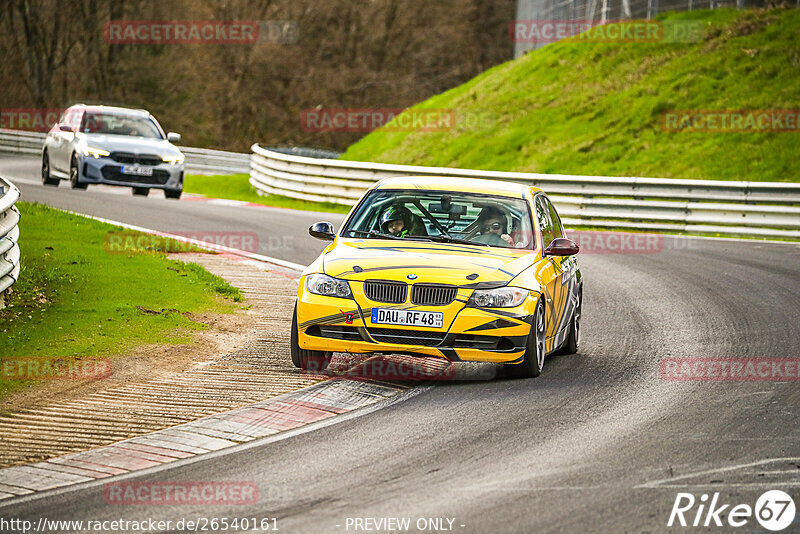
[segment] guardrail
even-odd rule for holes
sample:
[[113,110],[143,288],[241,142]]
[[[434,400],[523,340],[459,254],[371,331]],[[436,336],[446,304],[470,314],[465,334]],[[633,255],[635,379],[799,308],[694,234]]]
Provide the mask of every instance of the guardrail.
[[254,144],[252,148],[250,182],[261,194],[273,194],[306,200],[351,205],[378,180],[393,176],[430,176],[458,178],[476,178],[517,182],[544,189],[556,205],[565,225],[572,226],[610,228],[776,238],[800,238],[800,184],[792,183],[665,179],[651,178],[579,176],[508,172],[371,163],[293,155]]
[[[186,157],[185,168],[187,172],[228,174],[233,173],[248,173],[250,168],[250,154],[179,146]],[[46,133],[0,129],[0,152],[5,152],[36,155],[41,154]]]
[[20,270],[20,250],[18,245],[19,235],[19,223],[20,215],[15,205],[20,195],[19,191],[15,185],[0,177],[0,309],[4,304],[4,293],[17,281]]

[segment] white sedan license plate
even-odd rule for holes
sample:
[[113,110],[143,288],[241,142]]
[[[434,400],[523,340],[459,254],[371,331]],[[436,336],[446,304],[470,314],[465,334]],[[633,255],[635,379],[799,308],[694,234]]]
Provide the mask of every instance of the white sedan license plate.
[[129,166],[127,165],[122,167],[122,173],[124,174],[138,176],[153,176],[153,170],[151,167],[135,166]]
[[373,308],[372,313],[371,320],[373,324],[385,324],[437,328],[443,328],[443,312],[431,312],[415,310],[404,310]]

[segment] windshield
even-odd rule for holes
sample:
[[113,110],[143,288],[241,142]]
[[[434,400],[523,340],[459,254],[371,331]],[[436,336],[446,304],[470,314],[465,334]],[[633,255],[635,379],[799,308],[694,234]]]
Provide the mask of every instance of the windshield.
[[163,135],[159,127],[148,117],[133,115],[91,112],[87,112],[84,117],[81,126],[80,131],[87,134],[104,134],[129,136],[159,139],[163,139]]
[[442,192],[411,190],[374,190],[362,201],[340,234],[345,237],[423,240],[460,243],[473,245],[531,250],[535,247],[528,204],[523,198],[519,199],[458,192]]

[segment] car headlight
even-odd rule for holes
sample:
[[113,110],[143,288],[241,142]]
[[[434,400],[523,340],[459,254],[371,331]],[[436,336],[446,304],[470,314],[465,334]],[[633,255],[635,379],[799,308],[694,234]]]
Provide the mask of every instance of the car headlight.
[[166,163],[173,165],[183,164],[185,160],[185,157],[182,153],[177,155],[167,155],[162,157],[162,160]]
[[110,152],[105,150],[94,147],[86,146],[83,150],[83,156],[91,156],[97,159],[101,157],[106,157],[110,155]]
[[349,285],[347,281],[334,278],[324,274],[312,274],[306,277],[306,286],[309,292],[319,295],[329,296],[343,298],[352,298],[352,294]]
[[498,308],[516,307],[522,304],[528,296],[530,292],[525,289],[514,287],[504,287],[500,288],[487,290],[475,290],[472,295],[469,301],[470,305],[475,307]]

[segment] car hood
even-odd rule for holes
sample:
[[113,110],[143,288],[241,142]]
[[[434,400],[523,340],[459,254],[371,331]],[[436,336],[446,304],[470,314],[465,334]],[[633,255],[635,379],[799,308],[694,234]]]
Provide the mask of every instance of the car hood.
[[151,154],[161,156],[180,154],[180,150],[166,140],[143,138],[117,135],[95,134],[82,134],[85,141],[89,146],[98,148],[112,152],[114,151],[125,152],[136,154]]
[[[478,287],[498,287],[506,284],[535,261],[537,253],[523,250],[453,244],[446,244],[423,241],[402,241],[371,239],[367,240],[338,238],[323,256],[323,272],[331,276],[353,280],[375,279],[405,281],[412,280],[416,283],[439,283]],[[409,274],[417,278],[408,278]]]

